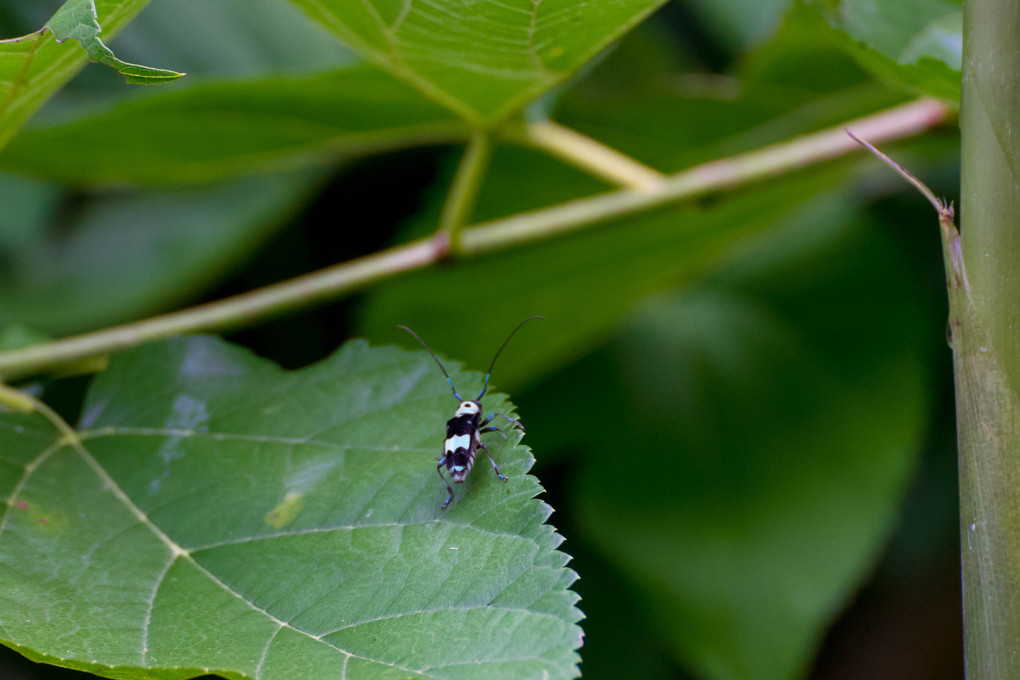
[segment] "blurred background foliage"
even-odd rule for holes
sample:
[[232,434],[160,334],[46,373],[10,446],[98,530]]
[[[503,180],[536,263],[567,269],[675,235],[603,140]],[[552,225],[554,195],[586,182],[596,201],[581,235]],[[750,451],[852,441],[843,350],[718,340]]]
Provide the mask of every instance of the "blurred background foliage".
[[[530,246],[431,269],[372,287],[360,296],[239,331],[227,336],[290,368],[317,361],[352,335],[412,346],[393,326],[409,324],[439,353],[481,369],[508,330],[529,314],[545,314],[550,322],[527,330],[502,359],[493,381],[518,403],[566,552],[574,554],[586,634],[582,667],[585,678],[838,679],[938,680],[963,677],[950,353],[945,343],[946,304],[935,218],[927,204],[868,158],[855,157]],[[43,108],[0,155],[0,340],[6,347],[98,328],[248,290],[364,254],[433,230],[462,149],[460,121],[405,86],[380,77],[291,5],[278,0],[154,1],[112,43],[122,59],[187,71],[189,77],[154,90],[127,89],[114,71],[89,66]],[[926,93],[959,97],[959,3],[948,0],[794,3],[778,0],[675,0],[530,108],[668,173],[850,120]],[[471,221],[483,221],[603,191],[611,187],[537,151],[505,143],[497,146]],[[959,135],[946,128],[888,149],[943,196],[957,193]],[[35,31],[60,3],[0,0],[2,38]],[[387,151],[378,138],[417,119],[444,126],[448,137],[417,148]],[[13,679],[86,677],[32,664],[3,648],[0,677]],[[87,378],[47,381],[45,398],[74,419]]]

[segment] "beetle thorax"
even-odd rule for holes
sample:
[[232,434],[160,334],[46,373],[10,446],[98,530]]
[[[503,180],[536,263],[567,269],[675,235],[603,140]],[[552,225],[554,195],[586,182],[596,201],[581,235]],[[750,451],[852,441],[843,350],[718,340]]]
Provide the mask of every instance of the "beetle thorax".
[[455,416],[475,414],[481,413],[481,404],[476,401],[470,401],[466,400],[461,402],[457,409]]

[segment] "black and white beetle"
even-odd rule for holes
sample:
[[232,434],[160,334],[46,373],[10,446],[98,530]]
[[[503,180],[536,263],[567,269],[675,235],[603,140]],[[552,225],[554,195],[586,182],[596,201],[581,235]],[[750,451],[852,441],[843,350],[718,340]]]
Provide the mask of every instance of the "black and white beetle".
[[416,338],[437,363],[449,383],[455,397],[460,403],[453,417],[447,423],[443,452],[438,457],[437,472],[446,485],[448,496],[441,506],[444,511],[453,499],[453,489],[442,473],[442,467],[446,467],[453,482],[462,484],[472,468],[478,448],[485,451],[498,478],[505,482],[508,478],[501,474],[487,447],[481,440],[480,435],[489,432],[498,432],[506,441],[507,435],[497,427],[489,424],[498,415],[523,432],[524,428],[519,421],[500,413],[493,413],[482,421],[482,406],[480,401],[486,392],[492,370],[499,355],[516,332],[529,321],[535,319],[546,319],[541,316],[531,316],[519,324],[509,335],[496,353],[485,376],[482,390],[474,400],[465,400],[458,393],[450,377],[437,357],[427,345],[416,333],[406,326],[398,326]]

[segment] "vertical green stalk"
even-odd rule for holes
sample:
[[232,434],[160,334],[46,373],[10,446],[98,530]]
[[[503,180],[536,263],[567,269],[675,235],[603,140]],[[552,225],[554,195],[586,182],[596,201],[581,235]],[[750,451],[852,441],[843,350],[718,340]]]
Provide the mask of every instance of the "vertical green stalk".
[[450,252],[456,255],[461,253],[461,241],[460,236],[461,228],[470,219],[481,184],[487,169],[491,151],[491,139],[488,131],[476,130],[472,135],[462,158],[442,211],[440,222],[440,232],[448,235]]
[[956,271],[949,264],[951,329],[956,381],[960,471],[961,525],[966,669],[968,680],[1020,678],[1020,396],[1020,156],[1020,10],[1015,0],[966,0],[964,10],[963,95],[961,114],[962,144],[962,256]]

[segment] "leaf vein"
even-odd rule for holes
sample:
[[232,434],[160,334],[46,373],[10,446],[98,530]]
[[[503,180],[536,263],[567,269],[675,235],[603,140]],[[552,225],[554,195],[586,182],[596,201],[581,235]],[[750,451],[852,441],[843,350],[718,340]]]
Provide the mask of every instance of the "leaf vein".
[[68,444],[63,439],[59,439],[51,445],[43,450],[31,461],[24,466],[24,472],[12,489],[6,501],[2,517],[0,517],[0,538],[1,540],[10,514],[10,509],[13,507],[14,501],[20,493],[29,478],[39,466],[55,452]]
[[[336,451],[363,450],[393,452],[422,453],[431,453],[433,449],[415,448],[395,448],[391,446],[375,446],[355,444],[344,445],[308,438],[282,437],[219,432],[188,429],[154,428],[108,426],[103,428],[80,432],[79,437],[83,440],[99,439],[116,436],[141,436],[195,438],[209,437],[218,440],[232,440],[259,443],[274,443],[295,446],[316,446]],[[330,429],[329,428],[308,436],[313,437]]]
[[[268,639],[258,661],[254,670],[254,676],[256,680],[261,677],[261,671],[267,657],[272,643],[283,628],[281,625]],[[344,658],[344,665],[350,657],[346,656]]]
[[455,610],[468,611],[476,611],[498,610],[506,612],[518,612],[538,617],[552,619],[559,623],[563,623],[563,619],[547,612],[536,611],[523,607],[511,607],[499,605],[483,604],[473,604],[471,605],[447,605],[430,609],[422,609],[385,615],[361,620],[322,634],[324,638],[346,630],[377,622],[420,615],[439,614]]
[[150,598],[147,602],[147,608],[142,627],[141,638],[141,666],[147,666],[149,628],[154,607],[158,592],[166,576],[172,567],[176,562],[178,556],[172,555],[165,568],[159,575],[156,580],[153,587]]
[[514,538],[533,544],[541,550],[542,546],[534,539],[515,533],[490,529],[470,524],[457,523],[446,520],[433,519],[420,522],[397,522],[357,525],[343,525],[327,527],[319,527],[281,532],[268,533],[264,535],[239,537],[193,547],[186,551],[190,554],[223,547],[257,541],[296,537],[301,535],[384,528],[422,526],[433,524],[444,524],[459,528],[475,530],[489,535]]

